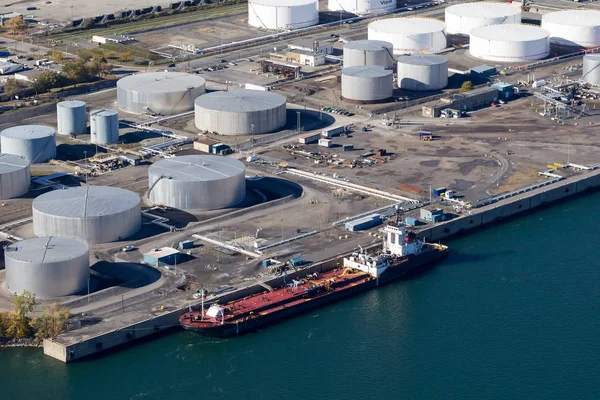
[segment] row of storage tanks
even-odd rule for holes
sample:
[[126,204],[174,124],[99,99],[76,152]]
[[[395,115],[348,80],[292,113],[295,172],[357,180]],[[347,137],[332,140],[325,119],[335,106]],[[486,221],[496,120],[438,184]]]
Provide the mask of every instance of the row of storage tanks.
[[[32,205],[33,219],[33,232],[38,238],[25,240],[9,246],[5,250],[7,288],[14,293],[21,293],[25,290],[31,291],[41,298],[61,297],[82,292],[86,287],[89,276],[89,244],[94,244],[121,241],[134,235],[142,228],[141,197],[134,192],[121,188],[98,186],[80,186],[46,193],[35,198]],[[195,155],[169,158],[160,161],[150,166],[148,198],[151,203],[189,211],[222,209],[237,206],[244,201],[246,192],[245,165],[240,161],[232,158],[209,155]],[[0,182],[3,193],[6,187],[27,192],[30,177],[29,164],[21,158],[13,155],[0,154]]]

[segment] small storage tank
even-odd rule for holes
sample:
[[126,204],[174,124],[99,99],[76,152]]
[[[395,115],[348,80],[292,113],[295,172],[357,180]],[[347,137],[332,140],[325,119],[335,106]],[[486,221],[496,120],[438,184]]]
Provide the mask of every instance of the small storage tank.
[[343,64],[344,68],[363,65],[381,66],[387,68],[393,68],[394,61],[393,46],[390,42],[375,40],[357,40],[344,44],[343,53]]
[[78,135],[87,133],[86,108],[86,103],[82,101],[75,100],[71,101],[65,101],[57,103],[57,133],[60,135]]
[[398,87],[401,89],[415,91],[424,91],[439,90],[445,88],[448,83],[448,61],[447,57],[439,55],[414,55],[410,56],[402,56],[398,57],[397,74]]
[[565,10],[543,14],[541,27],[550,33],[550,41],[557,44],[570,46],[595,47],[600,46],[600,11],[592,10]]
[[478,58],[491,61],[506,62],[516,62],[536,60],[544,58],[549,55],[550,50],[549,37],[549,32],[536,26],[526,25],[509,24],[507,25],[493,25],[476,28],[471,31],[469,51],[472,56]]
[[276,93],[261,91],[234,88],[227,91],[212,92],[200,97],[195,100],[195,126],[202,131],[216,132],[223,135],[238,135],[270,133],[279,130],[286,125],[286,98]]
[[386,12],[396,8],[396,0],[328,0],[328,10],[330,11],[345,12],[360,15],[366,15]]
[[149,188],[148,198],[152,203],[184,210],[207,210],[222,209],[235,206],[244,200],[246,191],[245,186],[245,165],[235,158],[210,155],[191,155],[170,158],[159,161],[149,167]]
[[117,110],[103,109],[101,110],[95,110],[90,113],[90,123],[91,143],[106,144],[113,144],[119,142],[119,120]]
[[472,29],[483,26],[502,24],[521,24],[521,8],[507,3],[477,2],[479,3],[468,3],[458,4],[450,6],[445,9],[445,21],[448,34],[460,34],[469,35]]
[[30,183],[30,164],[25,158],[11,154],[6,154],[0,153],[0,200],[9,199],[21,196],[25,194],[29,191]]
[[318,0],[248,0],[248,24],[255,27],[264,29],[275,30],[296,29],[316,25],[319,21],[319,7]]
[[194,100],[199,96],[205,93],[205,80],[201,77],[194,74],[174,72],[154,72],[131,75],[121,79],[117,83],[117,100],[119,109],[131,113],[137,114],[174,115],[193,110],[194,106]]
[[74,238],[50,237],[42,237],[20,241],[5,247],[6,285],[9,291],[16,294],[21,294],[26,290],[43,299],[60,297],[84,292],[87,287],[89,275],[89,249],[87,244],[82,240]]
[[355,66],[342,69],[342,97],[346,100],[351,102],[366,103],[372,103],[382,101],[390,98],[393,94],[393,71],[380,66]]
[[600,54],[586,54],[583,59],[583,81],[587,83],[600,86]]
[[137,233],[141,227],[141,220],[140,197],[136,193],[116,187],[96,186],[81,186],[60,190],[55,190],[38,196],[33,202],[33,232],[37,237],[50,236],[77,237],[85,240],[90,244],[111,242],[125,239]]
[[445,49],[447,45],[445,28],[445,24],[441,21],[427,18],[391,18],[371,22],[368,26],[368,39],[387,41],[393,44],[393,52],[397,55],[410,54],[426,52],[433,52]]
[[56,133],[55,129],[51,127],[42,125],[22,125],[5,129],[0,134],[0,147],[3,153],[7,153],[17,155],[23,157],[30,163],[41,163],[46,162],[56,157],[56,141],[55,137]]

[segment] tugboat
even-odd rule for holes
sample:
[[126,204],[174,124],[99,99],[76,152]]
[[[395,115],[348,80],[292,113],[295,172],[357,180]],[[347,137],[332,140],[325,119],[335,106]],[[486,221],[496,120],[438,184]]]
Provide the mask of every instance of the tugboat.
[[447,254],[448,247],[440,244],[426,243],[419,239],[395,218],[396,222],[390,223],[380,230],[384,235],[382,251],[370,254],[362,249],[344,258],[343,267],[325,272],[308,274],[304,279],[295,279],[275,289],[232,301],[224,305],[213,303],[205,312],[203,304],[201,311],[184,313],[179,319],[181,326],[185,329],[197,332],[205,336],[220,337],[230,337],[253,331],[286,319],[393,281],[418,268],[437,262]]

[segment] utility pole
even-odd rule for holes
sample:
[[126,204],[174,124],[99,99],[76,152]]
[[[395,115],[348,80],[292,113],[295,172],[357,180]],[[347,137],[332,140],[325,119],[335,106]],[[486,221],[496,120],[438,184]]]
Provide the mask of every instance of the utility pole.
[[124,314],[124,295],[122,295],[122,311]]
[[90,301],[90,279],[88,276],[87,281],[87,285],[88,297],[87,295],[88,299],[88,304]]
[[571,136],[571,132],[569,132],[568,148],[567,151],[567,163],[570,163],[570,146]]

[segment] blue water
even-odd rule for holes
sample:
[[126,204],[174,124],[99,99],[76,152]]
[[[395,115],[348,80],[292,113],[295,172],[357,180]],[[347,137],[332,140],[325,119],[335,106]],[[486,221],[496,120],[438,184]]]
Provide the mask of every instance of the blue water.
[[226,340],[206,339],[183,331],[95,360],[66,365],[43,356],[39,350],[0,350],[0,399],[331,399],[600,399],[600,265],[596,246],[600,237],[600,193],[564,203],[452,241],[450,256],[435,268],[409,281],[399,282],[244,337]]

